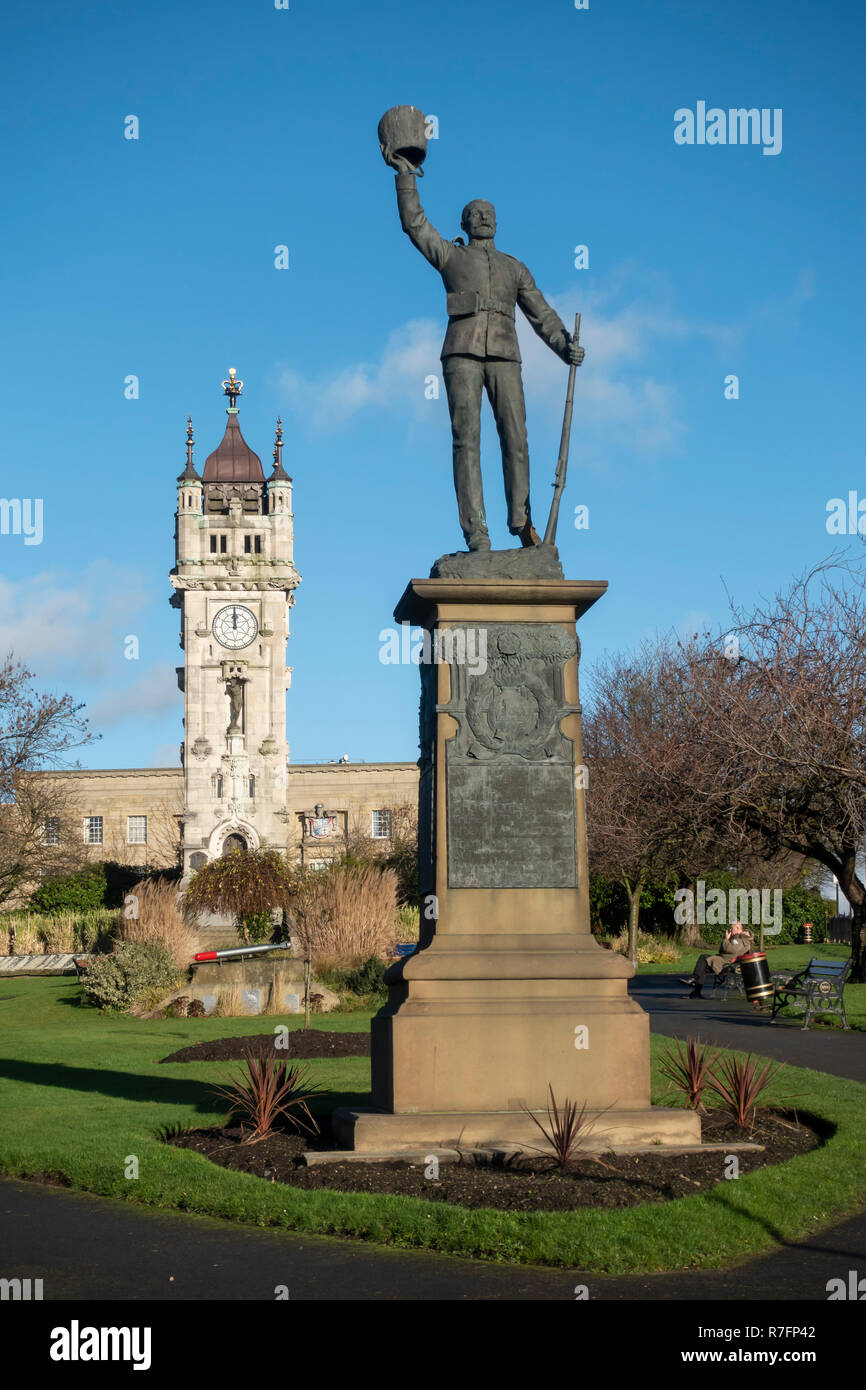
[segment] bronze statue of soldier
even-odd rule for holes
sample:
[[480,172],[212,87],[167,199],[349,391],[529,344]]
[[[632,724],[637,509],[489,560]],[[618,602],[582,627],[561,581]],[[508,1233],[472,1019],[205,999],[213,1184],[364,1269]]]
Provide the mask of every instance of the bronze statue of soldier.
[[[417,164],[383,140],[380,124],[380,146],[386,162],[396,171],[397,202],[402,228],[419,251],[440,272],[446,289],[449,321],[441,355],[452,429],[454,478],[461,527],[470,552],[491,549],[484,504],[480,456],[480,416],[482,391],[486,391],[492,407],[501,447],[509,530],[526,547],[541,543],[532,523],[529,492],[529,458],[520,355],[515,326],[515,306],[519,306],[536,333],[565,363],[581,364],[585,353],[544,298],[525,264],[495,247],[496,217],[491,202],[473,200],[462,209],[461,226],[469,240],[447,241],[425,217],[416,187]],[[396,108],[394,112],[409,112],[415,108]]]

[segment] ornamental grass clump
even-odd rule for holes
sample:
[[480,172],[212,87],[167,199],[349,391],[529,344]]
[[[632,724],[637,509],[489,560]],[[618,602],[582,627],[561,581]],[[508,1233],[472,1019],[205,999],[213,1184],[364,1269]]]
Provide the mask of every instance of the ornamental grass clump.
[[337,864],[324,869],[304,872],[296,876],[292,909],[296,926],[295,935],[307,955],[366,959],[389,951],[397,940],[400,927],[397,915],[397,874],[392,870],[384,870],[373,864]]
[[177,886],[174,882],[157,879],[145,879],[135,885],[126,896],[120,919],[119,938],[124,941],[162,947],[174,960],[179,967],[188,965],[195,948],[196,936],[185,920],[179,904]]
[[724,1108],[732,1115],[739,1129],[754,1129],[758,1111],[757,1101],[762,1093],[784,1067],[784,1063],[775,1064],[749,1055],[744,1059],[733,1056],[726,1056],[720,1059],[715,1070],[708,1076],[708,1086],[722,1098]]
[[682,1040],[675,1038],[676,1054],[668,1053],[660,1065],[661,1072],[671,1083],[685,1094],[690,1107],[699,1113],[706,1114],[707,1110],[702,1098],[705,1090],[711,1086],[712,1069],[718,1056],[719,1050],[708,1045],[702,1044],[700,1038],[689,1036],[683,1046]]
[[262,1048],[257,1052],[250,1051],[245,1054],[244,1063],[245,1071],[239,1076],[225,1076],[226,1085],[212,1085],[211,1089],[221,1098],[229,1102],[232,1115],[239,1115],[251,1125],[250,1132],[242,1137],[241,1143],[252,1144],[266,1138],[280,1118],[298,1131],[319,1134],[319,1126],[309,1110],[307,1101],[322,1088],[310,1082],[308,1071],[276,1058],[271,1050]]

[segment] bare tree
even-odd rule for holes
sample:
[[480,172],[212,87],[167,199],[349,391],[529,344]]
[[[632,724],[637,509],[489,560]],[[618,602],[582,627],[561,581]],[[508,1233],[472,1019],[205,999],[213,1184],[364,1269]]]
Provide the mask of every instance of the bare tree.
[[83,706],[75,703],[70,695],[56,696],[33,689],[33,674],[10,654],[0,662],[0,903],[5,903],[46,876],[71,872],[85,861],[78,817],[72,795],[45,771],[76,765],[68,761],[71,751],[94,740],[81,713]]
[[866,834],[866,569],[845,558],[822,561],[773,598],[748,613],[732,603],[733,625],[723,637],[703,634],[680,648],[665,674],[669,754],[660,770],[664,795],[682,805],[710,831],[754,847],[767,860],[786,852],[816,861],[836,877],[853,910],[852,980],[866,980],[866,877],[861,866]]
[[[667,794],[665,764],[669,755],[668,686],[669,651],[665,644],[645,644],[635,657],[614,657],[594,668],[590,681],[592,696],[583,721],[583,749],[588,771],[587,817],[590,866],[621,882],[629,900],[629,956],[636,959],[641,894],[650,878],[668,879],[681,871],[687,860],[709,852],[706,836],[684,815],[681,803]],[[697,941],[697,928],[686,926],[686,941]]]

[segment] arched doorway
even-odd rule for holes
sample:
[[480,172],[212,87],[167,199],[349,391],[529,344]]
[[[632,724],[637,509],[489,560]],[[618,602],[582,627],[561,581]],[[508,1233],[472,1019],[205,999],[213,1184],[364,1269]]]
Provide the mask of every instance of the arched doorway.
[[236,833],[229,834],[223,843],[221,852],[222,856],[226,856],[238,850],[244,851],[248,848],[247,843],[243,836]]

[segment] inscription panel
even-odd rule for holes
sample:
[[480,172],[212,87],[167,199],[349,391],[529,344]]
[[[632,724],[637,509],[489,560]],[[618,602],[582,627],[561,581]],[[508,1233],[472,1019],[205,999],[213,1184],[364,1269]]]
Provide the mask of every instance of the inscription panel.
[[449,745],[447,758],[448,884],[455,888],[575,887],[577,883],[575,803],[573,769],[571,764],[528,762],[518,757],[505,756],[495,760],[474,763],[455,755]]
[[[576,635],[557,624],[490,623],[478,630],[474,650],[484,661],[450,661],[452,695],[448,705],[437,707],[458,719],[458,733],[446,743],[446,806],[449,888],[574,887],[577,883],[574,748],[560,728],[562,718],[574,709],[563,697],[563,668],[578,651]],[[469,653],[468,631],[463,645]]]

